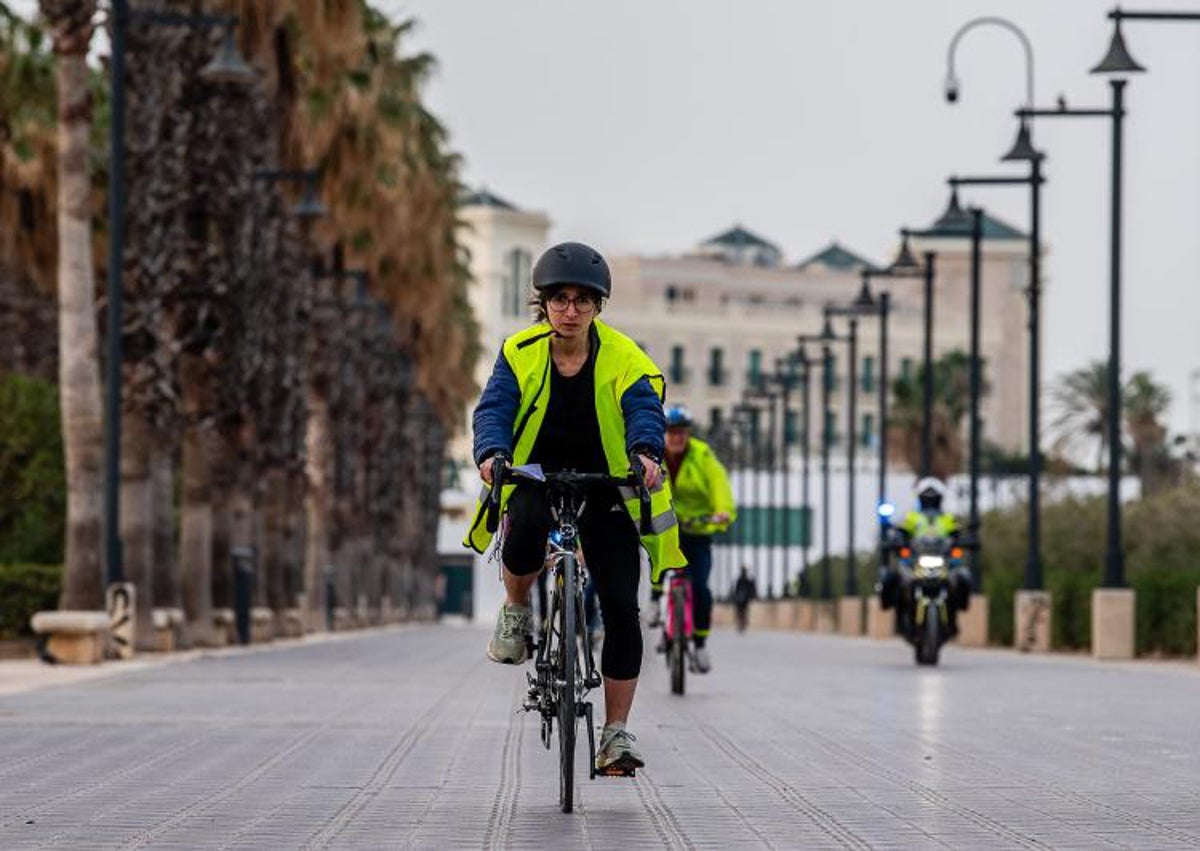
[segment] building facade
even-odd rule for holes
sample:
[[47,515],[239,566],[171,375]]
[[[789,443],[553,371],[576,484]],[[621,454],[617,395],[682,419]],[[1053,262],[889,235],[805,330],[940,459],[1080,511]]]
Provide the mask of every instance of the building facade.
[[[680,256],[613,258],[614,296],[605,309],[605,318],[640,342],[666,374],[669,399],[689,405],[702,429],[718,428],[748,387],[797,349],[797,336],[820,334],[826,304],[848,305],[858,293],[866,260],[834,243],[801,263],[787,266],[775,246],[737,226]],[[1027,241],[1024,235],[996,220],[987,220],[981,286],[981,349],[989,392],[981,406],[984,438],[1008,452],[1027,451],[1028,369],[1027,313],[1024,295],[1027,279]],[[933,235],[913,243],[914,254],[937,251],[934,309],[934,358],[953,350],[969,351],[969,241],[956,236]],[[889,323],[889,378],[915,374],[922,360],[924,303],[922,280],[875,278],[871,286],[876,295],[884,288],[891,292],[892,311]],[[857,438],[864,463],[871,462],[863,451],[879,445],[880,425],[877,398],[880,373],[878,319],[868,316],[859,318]],[[835,452],[845,452],[848,348],[840,343],[833,348],[832,417],[829,427]],[[820,434],[820,382],[813,381],[809,434]],[[799,399],[793,396],[790,432],[798,435]],[[809,345],[808,357],[820,357],[819,346]],[[838,334],[846,334],[845,320],[835,323]],[[893,451],[890,461],[904,463]]]

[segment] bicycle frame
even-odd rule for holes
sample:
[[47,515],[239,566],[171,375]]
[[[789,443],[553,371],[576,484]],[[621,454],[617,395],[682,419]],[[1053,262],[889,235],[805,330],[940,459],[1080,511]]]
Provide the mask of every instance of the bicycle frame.
[[[684,574],[678,571],[671,571],[665,585],[664,598],[666,602],[666,614],[664,618],[664,626],[668,640],[674,640],[678,635],[689,641],[693,638],[694,632],[693,609],[693,591],[690,579]],[[675,596],[673,590],[682,586],[685,603],[683,612],[677,612],[674,603]]]

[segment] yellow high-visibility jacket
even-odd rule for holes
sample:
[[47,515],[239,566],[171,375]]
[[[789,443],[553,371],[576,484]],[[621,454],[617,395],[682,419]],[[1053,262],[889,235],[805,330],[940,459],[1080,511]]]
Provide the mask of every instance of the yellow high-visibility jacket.
[[[612,476],[624,477],[629,471],[621,397],[642,378],[648,378],[661,400],[665,394],[665,380],[653,361],[633,340],[597,319],[592,325],[599,336],[594,365],[595,404],[603,450]],[[526,464],[534,447],[549,403],[551,358],[550,341],[553,331],[543,322],[508,337],[502,346],[502,354],[517,379],[521,397],[514,427],[513,465]],[[669,483],[665,474],[662,482],[651,494],[652,533],[641,538],[650,559],[652,581],[658,581],[663,571],[686,566],[686,561],[679,546],[679,531]],[[486,529],[486,487],[478,503],[464,545],[481,554],[486,550],[493,536]],[[622,496],[627,510],[636,524],[640,517],[640,504],[635,490],[622,488]],[[508,500],[515,486],[507,485],[502,490],[502,509],[506,508]]]
[[[672,478],[672,491],[674,495],[676,511],[683,533],[696,535],[712,535],[727,529],[736,517],[736,508],[727,472],[709,445],[698,438],[691,437],[678,471]],[[730,518],[728,522],[717,524],[703,521],[706,517],[721,513],[728,514]]]

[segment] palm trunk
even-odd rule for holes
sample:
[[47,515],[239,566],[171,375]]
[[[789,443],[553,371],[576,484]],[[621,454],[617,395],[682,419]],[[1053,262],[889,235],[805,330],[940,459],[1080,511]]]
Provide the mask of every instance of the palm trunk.
[[305,567],[305,582],[310,628],[319,628],[324,622],[325,600],[325,571],[331,564],[331,474],[333,467],[333,442],[328,401],[318,393],[310,393],[308,401],[308,416],[306,432],[306,458],[307,490],[305,502],[306,528]]
[[152,592],[155,606],[167,608],[182,608],[175,514],[175,463],[172,452],[156,445],[152,452],[152,481],[154,510],[153,531]]
[[151,449],[152,429],[147,419],[136,412],[126,411],[122,416],[120,517],[125,579],[136,587],[135,630],[135,647],[140,650],[154,650],[157,646],[154,633],[152,611],[155,604],[153,591],[154,529],[156,512]]
[[265,473],[265,491],[262,509],[262,547],[259,567],[262,577],[262,588],[266,603],[275,613],[277,621],[288,606],[286,570],[288,562],[288,479],[286,469],[274,466]]
[[306,587],[305,567],[307,540],[307,519],[306,515],[307,495],[307,482],[304,472],[297,469],[287,471],[286,518],[284,533],[284,552],[286,556],[284,571],[285,593],[286,607],[299,606]]
[[236,462],[234,452],[223,434],[214,433],[215,468],[218,472],[213,476],[212,497],[212,560],[211,575],[213,608],[218,609],[233,609],[232,565],[230,553],[232,543],[236,485],[233,476],[233,466]]
[[55,33],[56,71],[58,90],[58,268],[59,379],[67,481],[67,521],[63,586],[59,607],[67,609],[101,609],[104,603],[102,552],[103,436],[91,221],[91,186],[88,163],[91,108],[86,54],[91,31],[90,14],[83,18],[78,10],[58,10],[42,6]]
[[211,428],[201,423],[195,413],[208,409],[207,398],[208,369],[200,357],[188,354],[182,356],[180,366],[185,412],[192,415],[187,417],[182,440],[182,485],[180,557],[182,598],[188,637],[193,644],[208,645],[213,643],[212,607],[213,506],[212,501],[212,477],[216,454],[216,438]]

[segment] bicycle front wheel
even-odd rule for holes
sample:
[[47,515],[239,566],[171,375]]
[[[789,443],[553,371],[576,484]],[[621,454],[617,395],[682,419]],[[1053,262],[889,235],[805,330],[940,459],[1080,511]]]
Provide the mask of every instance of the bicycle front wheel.
[[575,574],[576,569],[574,556],[564,556],[560,564],[561,583],[558,588],[561,597],[558,609],[560,620],[560,638],[561,642],[557,675],[558,685],[558,719],[560,758],[560,805],[564,813],[573,812],[574,766],[577,715],[576,676],[578,665],[578,652]]
[[671,680],[671,689],[673,694],[680,695],[685,694],[685,682],[687,639],[685,632],[686,615],[685,611],[686,603],[686,597],[682,587],[677,585],[670,591],[670,600],[672,609],[671,618],[673,618],[673,636],[669,649]]

